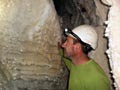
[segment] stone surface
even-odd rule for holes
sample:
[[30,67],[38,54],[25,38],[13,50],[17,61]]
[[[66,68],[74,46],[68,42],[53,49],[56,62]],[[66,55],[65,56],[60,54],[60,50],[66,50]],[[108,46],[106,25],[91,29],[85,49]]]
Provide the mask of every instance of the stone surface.
[[110,65],[112,69],[111,73],[113,73],[113,78],[115,79],[115,83],[114,84],[116,88],[116,90],[120,90],[120,67],[119,69],[120,65],[120,45],[119,47],[120,43],[120,39],[119,41],[120,33],[120,25],[119,21],[120,23],[120,17],[119,19],[120,13],[120,6],[118,2],[120,2],[120,0],[106,0],[113,3],[112,4],[110,8],[109,7],[108,19],[105,23],[107,24],[107,27],[105,32],[105,36],[108,37],[109,42],[108,47],[109,45],[109,49],[106,51],[108,55],[109,59]]
[[[65,81],[62,81],[63,77],[62,70],[60,57],[58,53],[58,50],[57,45],[61,38],[61,35],[59,23],[54,6],[52,0],[4,0],[0,0],[0,42],[1,40],[0,47],[0,81],[1,89],[3,86],[5,90],[45,90],[43,89],[52,90],[64,90],[65,86]],[[36,82],[31,82],[34,81]],[[35,89],[30,89],[33,88]]]
[[[107,17],[107,13],[109,8],[106,6],[102,4],[100,0],[94,0],[96,7],[96,14],[99,18],[98,25],[103,28],[102,30],[104,31],[104,30],[103,26],[104,28],[104,21],[105,21]],[[103,34],[102,35],[103,37]]]
[[111,6],[113,4],[112,0],[100,0],[105,4]]
[[[1,40],[0,47],[0,90],[66,90],[66,83],[68,79],[66,75],[66,69],[62,67],[59,54],[58,56],[57,42],[61,40],[61,35],[60,28],[57,15],[56,14],[52,0],[0,0],[0,42]],[[66,27],[73,28],[81,24],[87,24],[94,25],[98,29],[99,39],[98,49],[92,53],[92,57],[99,63],[109,77],[110,77],[108,65],[108,61],[105,54],[107,44],[106,40],[103,35],[104,33],[104,28],[103,24],[106,19],[108,8],[111,8],[108,16],[108,21],[106,21],[107,26],[105,34],[109,39],[109,50],[107,50],[108,55],[110,59],[109,59],[113,74],[116,82],[115,85],[117,88],[119,90],[120,81],[119,78],[119,60],[120,56],[119,43],[119,24],[120,20],[118,16],[120,11],[119,0],[104,0],[104,3],[108,5],[113,7],[107,7],[103,5],[99,0],[92,0],[94,1],[86,0],[61,0],[61,5],[64,5],[64,7],[60,8],[64,12],[59,11],[60,15],[60,19],[62,28]],[[65,13],[64,15],[61,13]]]

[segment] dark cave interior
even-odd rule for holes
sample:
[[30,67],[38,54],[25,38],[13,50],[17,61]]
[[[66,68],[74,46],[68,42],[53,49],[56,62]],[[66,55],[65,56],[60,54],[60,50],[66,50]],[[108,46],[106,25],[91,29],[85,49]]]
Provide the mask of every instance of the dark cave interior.
[[77,26],[83,24],[87,24],[97,26],[98,24],[99,17],[96,15],[96,7],[94,1],[94,0],[93,1],[87,0],[53,0],[54,2],[54,3],[58,16],[60,16],[61,20],[62,19],[60,23],[61,23],[61,27],[63,28],[67,27],[71,29],[72,29]]

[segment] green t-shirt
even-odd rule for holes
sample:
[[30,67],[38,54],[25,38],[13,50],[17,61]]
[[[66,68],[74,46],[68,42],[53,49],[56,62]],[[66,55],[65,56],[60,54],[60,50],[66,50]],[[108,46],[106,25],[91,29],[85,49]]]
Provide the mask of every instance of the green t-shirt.
[[91,60],[90,59],[87,63],[76,66],[77,65],[72,64],[70,60],[65,58],[63,58],[64,61],[66,65],[70,71],[70,75],[69,80],[68,90],[110,90],[110,82],[108,78],[105,74],[103,70],[95,61]]

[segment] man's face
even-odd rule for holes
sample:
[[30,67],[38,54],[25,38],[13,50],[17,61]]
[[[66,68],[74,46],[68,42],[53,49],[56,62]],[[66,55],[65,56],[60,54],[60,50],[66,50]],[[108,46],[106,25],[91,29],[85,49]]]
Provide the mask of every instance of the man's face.
[[67,57],[71,57],[73,54],[73,46],[74,48],[73,42],[73,38],[69,36],[65,39],[67,40],[62,44],[62,46],[64,49],[64,55]]

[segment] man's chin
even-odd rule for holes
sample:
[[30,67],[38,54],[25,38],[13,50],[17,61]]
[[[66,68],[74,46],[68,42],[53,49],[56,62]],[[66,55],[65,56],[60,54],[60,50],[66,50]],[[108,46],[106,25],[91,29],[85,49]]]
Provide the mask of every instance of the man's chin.
[[63,55],[68,58],[71,56],[66,53]]
[[64,56],[68,58],[70,57],[69,52],[68,54],[65,50],[64,52]]

